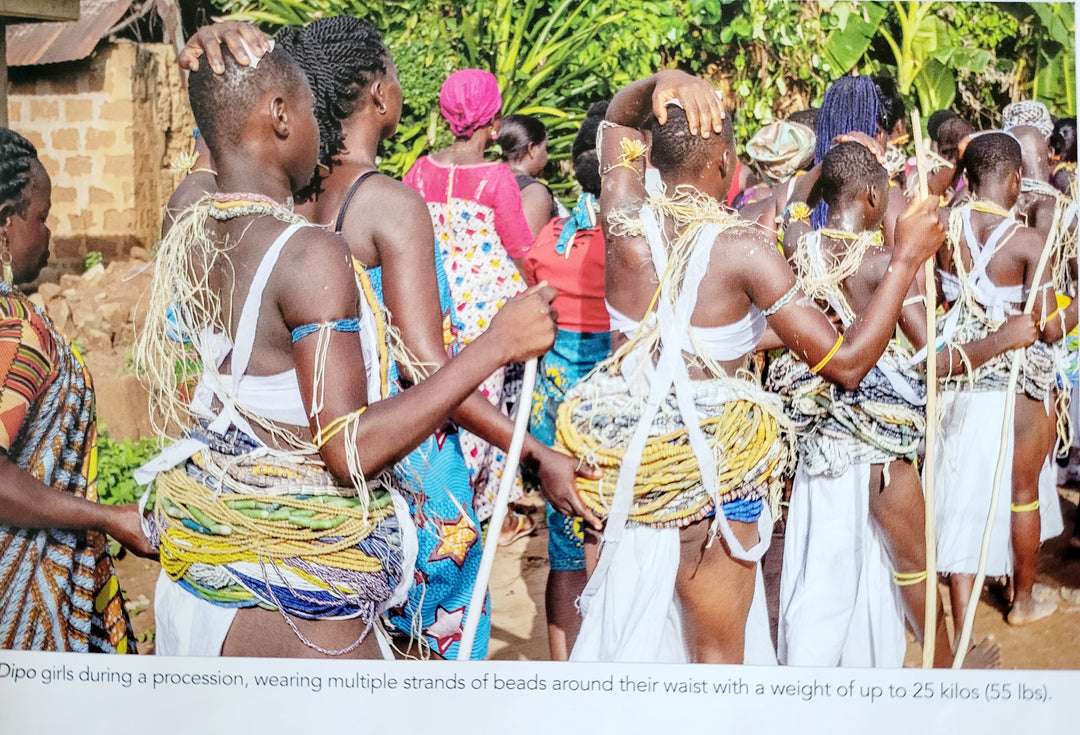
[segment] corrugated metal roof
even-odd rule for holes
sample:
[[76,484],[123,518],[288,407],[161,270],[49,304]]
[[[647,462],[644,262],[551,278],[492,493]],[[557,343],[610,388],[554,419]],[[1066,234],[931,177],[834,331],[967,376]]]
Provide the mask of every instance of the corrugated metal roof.
[[14,24],[7,27],[7,65],[12,66],[26,66],[79,60],[88,56],[108,30],[118,23],[132,5],[133,0],[80,0],[80,17],[78,21],[66,23],[36,23]]

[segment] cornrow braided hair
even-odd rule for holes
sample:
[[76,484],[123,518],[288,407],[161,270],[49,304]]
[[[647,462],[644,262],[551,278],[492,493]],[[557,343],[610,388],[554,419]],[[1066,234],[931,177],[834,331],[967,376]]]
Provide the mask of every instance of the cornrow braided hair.
[[375,73],[385,73],[389,53],[377,28],[367,20],[344,15],[314,20],[304,28],[286,27],[275,38],[299,64],[306,75],[315,99],[314,111],[320,133],[320,163],[327,169],[317,168],[311,182],[295,195],[300,202],[312,200],[322,191],[321,183],[333,168],[345,142],[341,123],[356,111],[362,92],[373,80]]
[[33,162],[37,160],[37,152],[34,146],[24,137],[11,129],[0,127],[0,223],[5,222],[10,215],[24,215],[30,199],[25,195],[31,178],[31,169]]
[[[871,78],[866,76],[845,76],[838,79],[829,87],[822,101],[816,127],[815,165],[820,164],[828,152],[835,137],[854,131],[860,131],[872,137],[878,133],[880,114],[879,88]],[[812,226],[817,229],[823,226],[828,214],[828,206],[822,201],[816,205],[811,217]]]

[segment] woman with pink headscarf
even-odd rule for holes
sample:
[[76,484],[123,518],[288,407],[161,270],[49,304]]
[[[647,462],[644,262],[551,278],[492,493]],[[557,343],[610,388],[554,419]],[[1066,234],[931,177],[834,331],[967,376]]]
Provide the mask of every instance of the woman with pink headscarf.
[[[445,334],[447,345],[459,350],[484,331],[501,304],[527,287],[517,267],[533,242],[515,177],[505,163],[485,161],[484,152],[497,136],[502,99],[495,75],[485,71],[470,68],[450,74],[440,91],[440,108],[455,137],[452,146],[417,160],[403,181],[418,191],[427,202],[434,226],[437,248],[447,276],[454,305],[454,322]],[[475,509],[481,522],[491,516],[493,499],[506,462],[502,450],[463,430],[460,440],[473,482]],[[520,364],[498,370],[480,388],[492,403],[507,413],[520,394]],[[510,514],[502,534],[506,544],[532,532],[535,524],[526,516]],[[521,477],[517,478],[511,501],[522,495]]]

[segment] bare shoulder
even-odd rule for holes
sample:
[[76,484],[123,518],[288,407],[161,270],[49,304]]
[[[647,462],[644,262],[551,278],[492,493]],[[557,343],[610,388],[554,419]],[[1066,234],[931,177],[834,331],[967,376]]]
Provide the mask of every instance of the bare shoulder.
[[892,249],[887,247],[873,247],[864,255],[859,268],[854,277],[858,279],[868,288],[876,289],[887,273],[892,259]]
[[293,279],[313,277],[332,277],[343,271],[351,278],[352,268],[352,257],[347,243],[341,236],[323,228],[313,225],[299,229],[283,252],[282,261],[288,268],[289,277]]
[[784,257],[781,253],[773,236],[748,221],[721,233],[717,236],[711,260],[723,263],[728,267],[744,267],[753,270],[764,261],[784,261]]
[[167,233],[183,211],[207,195],[217,191],[216,178],[210,172],[198,171],[185,177],[171,195],[166,207],[162,229],[163,233]]
[[1016,228],[1006,244],[1008,249],[1019,254],[1038,257],[1041,253],[1045,240],[1044,234],[1038,229],[1028,226],[1021,225]]

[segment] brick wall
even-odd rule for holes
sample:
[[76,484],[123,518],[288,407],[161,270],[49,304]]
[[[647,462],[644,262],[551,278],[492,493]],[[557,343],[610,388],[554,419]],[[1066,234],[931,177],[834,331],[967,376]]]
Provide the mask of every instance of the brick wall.
[[62,269],[79,269],[86,253],[99,250],[107,261],[125,256],[134,245],[149,248],[158,238],[162,210],[179,178],[167,168],[175,155],[190,148],[193,122],[175,59],[175,50],[164,44],[140,44],[121,42],[101,44],[89,59],[78,62],[32,67],[20,70],[9,93],[9,124],[37,146],[40,158],[53,180],[53,206],[49,224],[52,230],[52,264]]

